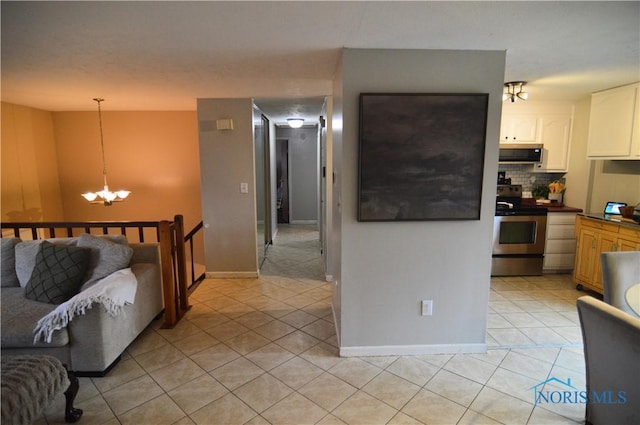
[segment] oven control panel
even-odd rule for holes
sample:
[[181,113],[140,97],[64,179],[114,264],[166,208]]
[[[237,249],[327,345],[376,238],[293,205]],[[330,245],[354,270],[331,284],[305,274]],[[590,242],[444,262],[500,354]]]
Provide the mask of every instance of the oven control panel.
[[497,185],[497,197],[502,197],[515,198],[513,197],[522,198],[522,185]]

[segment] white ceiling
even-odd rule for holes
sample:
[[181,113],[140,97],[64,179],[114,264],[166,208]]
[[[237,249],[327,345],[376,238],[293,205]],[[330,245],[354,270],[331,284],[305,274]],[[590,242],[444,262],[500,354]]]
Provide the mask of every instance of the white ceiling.
[[580,99],[595,91],[640,80],[640,2],[524,2],[427,2],[343,1],[251,2],[241,1],[219,2],[13,2],[1,1],[1,79],[2,101],[49,110],[95,110],[94,97],[104,97],[103,110],[196,110],[196,98],[254,97],[265,112],[278,120],[294,114],[317,121],[323,96],[331,93],[331,83],[342,48],[507,50],[505,81],[525,80],[532,100]]

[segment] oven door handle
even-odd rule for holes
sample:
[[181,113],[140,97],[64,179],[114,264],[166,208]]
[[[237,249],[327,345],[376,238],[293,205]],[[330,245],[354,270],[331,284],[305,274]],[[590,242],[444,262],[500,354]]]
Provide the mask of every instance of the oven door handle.
[[512,203],[505,202],[501,201],[500,201],[496,203],[498,204],[496,205],[504,205],[508,207],[509,209],[513,209],[514,204]]

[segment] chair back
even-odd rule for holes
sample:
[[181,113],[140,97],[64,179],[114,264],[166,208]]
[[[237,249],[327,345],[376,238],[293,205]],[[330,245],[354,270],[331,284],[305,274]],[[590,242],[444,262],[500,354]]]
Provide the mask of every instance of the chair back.
[[640,424],[640,318],[632,316],[608,304],[589,296],[583,296],[576,301],[583,337],[586,372],[586,389],[587,393],[586,422],[593,425],[628,424]]
[[[640,251],[617,251],[615,252],[605,252],[600,255],[603,282],[604,296],[603,298],[605,302],[632,315],[639,316],[637,310],[640,305],[640,299],[628,299],[627,291],[633,286],[640,285]],[[629,303],[634,303],[636,310],[631,307]]]

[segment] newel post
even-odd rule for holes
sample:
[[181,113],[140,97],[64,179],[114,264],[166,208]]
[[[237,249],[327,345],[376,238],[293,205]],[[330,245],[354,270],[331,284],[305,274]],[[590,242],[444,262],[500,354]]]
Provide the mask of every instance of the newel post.
[[175,227],[176,247],[177,273],[180,310],[180,317],[190,308],[188,300],[188,294],[189,296],[188,288],[186,266],[185,241],[184,226],[184,220],[182,215],[176,215],[174,218]]
[[176,305],[176,294],[173,276],[173,261],[172,254],[173,238],[171,226],[171,222],[164,220],[159,222],[159,235],[160,249],[161,271],[162,278],[165,313],[165,322],[163,327],[170,328],[174,327],[178,321]]

